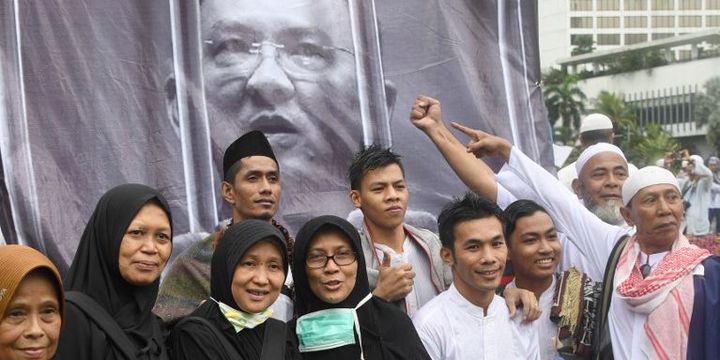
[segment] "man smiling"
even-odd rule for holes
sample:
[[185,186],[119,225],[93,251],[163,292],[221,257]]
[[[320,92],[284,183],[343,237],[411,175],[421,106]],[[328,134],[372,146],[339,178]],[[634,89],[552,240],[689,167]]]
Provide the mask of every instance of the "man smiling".
[[453,282],[449,289],[430,301],[413,317],[413,321],[428,352],[433,359],[538,359],[537,334],[527,325],[518,325],[513,322],[504,300],[495,294],[503,272],[507,256],[507,248],[503,231],[503,214],[497,205],[469,192],[463,199],[447,204],[438,217],[438,223],[442,244],[441,257],[452,268]]

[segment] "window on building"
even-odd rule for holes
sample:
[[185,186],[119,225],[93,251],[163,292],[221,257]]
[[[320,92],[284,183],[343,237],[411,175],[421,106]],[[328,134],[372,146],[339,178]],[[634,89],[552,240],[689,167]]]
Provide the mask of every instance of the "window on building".
[[651,0],[651,10],[674,10],[674,0]]
[[655,28],[674,28],[675,26],[675,17],[673,16],[652,16],[652,27]]
[[597,0],[597,10],[601,10],[599,11],[605,10],[609,11],[618,10],[620,9],[619,2],[619,0]]
[[679,27],[701,27],[702,25],[702,16],[679,16]]
[[571,25],[571,28],[592,28],[593,26],[593,18],[591,17],[571,17],[570,21]]
[[674,36],[674,33],[652,33],[651,35],[651,39],[653,40],[657,40],[667,38]]
[[647,28],[648,24],[647,17],[645,16],[626,16],[624,19],[624,27],[627,28]]
[[620,35],[618,34],[598,34],[597,37],[597,45],[620,45]]
[[720,10],[720,0],[706,0],[706,9],[709,10]]
[[706,26],[709,27],[720,27],[720,15],[708,15],[706,18]]
[[690,50],[680,49],[682,50],[678,50],[678,60],[680,61],[684,61],[691,60],[692,58],[692,51]]
[[570,10],[573,11],[592,11],[593,9],[593,1],[591,0],[571,0],[570,5]]
[[620,26],[620,18],[618,17],[598,17],[597,20],[597,27],[600,28],[619,28]]
[[580,44],[583,43],[588,43],[592,41],[593,35],[591,34],[573,34],[571,35],[570,36],[570,41],[571,45],[575,46]]
[[701,10],[702,8],[702,0],[679,0],[679,9],[682,10]]
[[647,0],[625,0],[624,3],[624,10],[647,10]]
[[647,34],[625,34],[625,45],[630,45],[647,41]]

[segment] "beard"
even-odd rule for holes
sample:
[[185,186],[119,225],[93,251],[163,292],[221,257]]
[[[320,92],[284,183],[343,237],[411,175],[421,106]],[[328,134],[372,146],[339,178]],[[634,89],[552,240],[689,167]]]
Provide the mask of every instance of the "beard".
[[603,221],[609,224],[614,225],[624,225],[625,221],[620,212],[622,205],[619,201],[615,200],[609,200],[605,205],[601,205],[596,203],[591,200],[587,200],[589,201],[584,201],[586,208],[594,214]]

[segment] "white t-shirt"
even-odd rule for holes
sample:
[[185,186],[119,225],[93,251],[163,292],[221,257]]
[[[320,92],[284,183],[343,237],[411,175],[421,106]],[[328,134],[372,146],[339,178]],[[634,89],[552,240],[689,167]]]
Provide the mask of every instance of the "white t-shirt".
[[406,313],[411,317],[420,308],[438,294],[437,290],[433,284],[430,266],[428,256],[416,241],[412,240],[407,235],[403,243],[403,252],[398,254],[393,249],[388,246],[383,244],[375,243],[375,250],[379,259],[382,261],[384,255],[383,251],[387,252],[391,257],[391,267],[403,263],[408,263],[413,265],[413,271],[415,272],[414,285],[410,293],[406,296],[405,301]]
[[463,297],[453,284],[448,290],[435,297],[415,314],[413,321],[420,338],[431,358],[437,360],[490,360],[539,359],[537,334],[532,326],[525,324],[516,324],[510,317],[504,299],[496,295],[489,306],[487,314],[479,307],[473,304]]

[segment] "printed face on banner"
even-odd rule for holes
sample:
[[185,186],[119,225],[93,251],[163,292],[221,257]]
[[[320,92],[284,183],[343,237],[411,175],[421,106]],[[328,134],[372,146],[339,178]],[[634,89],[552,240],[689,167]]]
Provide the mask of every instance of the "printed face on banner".
[[266,134],[278,158],[287,195],[304,191],[334,191],[347,189],[345,177],[346,168],[352,153],[358,149],[362,141],[362,127],[358,107],[352,35],[347,1],[334,0],[206,0],[201,2],[201,28],[203,44],[203,71],[205,94],[212,138],[216,154],[243,133],[252,130],[261,130]]

